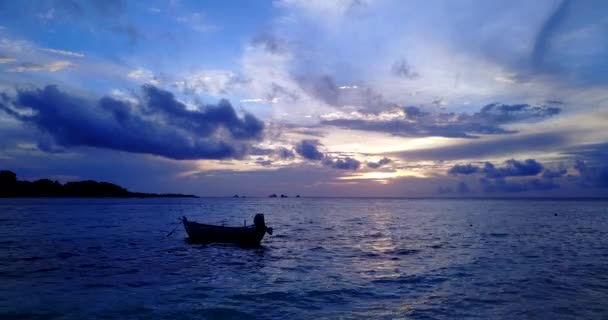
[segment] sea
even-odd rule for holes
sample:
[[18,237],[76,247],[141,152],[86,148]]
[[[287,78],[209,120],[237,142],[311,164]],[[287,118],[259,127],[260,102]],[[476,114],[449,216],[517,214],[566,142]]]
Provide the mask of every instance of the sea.
[[[0,319],[608,319],[608,201],[529,199],[490,200],[476,199],[224,198],[159,199],[0,199]],[[178,220],[182,215],[199,222],[239,226],[252,223],[255,213],[264,213],[267,226],[274,227],[274,235],[265,237],[260,248],[245,248],[224,244],[191,244]]]

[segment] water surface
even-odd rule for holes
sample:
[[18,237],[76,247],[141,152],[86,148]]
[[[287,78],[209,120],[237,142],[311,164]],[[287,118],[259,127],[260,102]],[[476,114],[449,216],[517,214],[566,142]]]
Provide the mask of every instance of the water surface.
[[[608,312],[608,201],[335,199],[248,199],[0,199],[0,319],[44,318],[50,319],[110,318],[131,319],[165,318],[170,319],[286,319],[340,318],[421,319],[606,319]],[[170,237],[166,237],[182,215],[201,222],[240,226],[259,212],[265,213],[267,224],[275,229],[274,236],[266,236],[260,249],[243,249],[229,245],[193,245],[184,241],[186,235],[181,227]]]

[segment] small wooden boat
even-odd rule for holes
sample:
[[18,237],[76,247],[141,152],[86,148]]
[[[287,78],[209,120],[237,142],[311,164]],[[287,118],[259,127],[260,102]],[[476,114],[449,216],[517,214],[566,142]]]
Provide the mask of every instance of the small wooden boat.
[[266,233],[272,235],[273,230],[265,225],[264,216],[263,214],[257,214],[254,218],[254,225],[241,227],[228,227],[197,223],[197,222],[190,221],[185,217],[181,218],[190,241],[205,243],[217,242],[224,243],[235,243],[244,246],[259,246],[261,241]]

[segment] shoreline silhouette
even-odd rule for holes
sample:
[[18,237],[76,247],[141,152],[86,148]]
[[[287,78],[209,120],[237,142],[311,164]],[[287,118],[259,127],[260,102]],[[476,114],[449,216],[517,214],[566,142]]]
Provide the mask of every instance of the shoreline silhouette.
[[63,184],[57,181],[53,181],[49,179],[41,179],[34,181],[22,181],[17,179],[17,175],[13,171],[3,170],[0,173],[0,198],[21,198],[34,197],[57,198],[158,198],[162,197],[181,198],[199,198],[193,195],[165,193],[167,194],[132,192],[118,185],[106,182],[101,182],[90,180],[70,182]]

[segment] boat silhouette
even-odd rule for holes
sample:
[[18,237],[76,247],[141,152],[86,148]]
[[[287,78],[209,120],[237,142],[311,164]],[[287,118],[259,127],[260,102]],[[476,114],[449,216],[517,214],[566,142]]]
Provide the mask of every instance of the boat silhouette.
[[266,226],[263,214],[256,214],[254,218],[254,224],[250,226],[236,227],[229,227],[198,223],[199,222],[189,221],[186,217],[182,217],[182,222],[187,233],[190,241],[201,243],[211,243],[215,242],[222,243],[234,243],[243,246],[259,246],[261,241],[266,233],[272,235],[273,229]]

